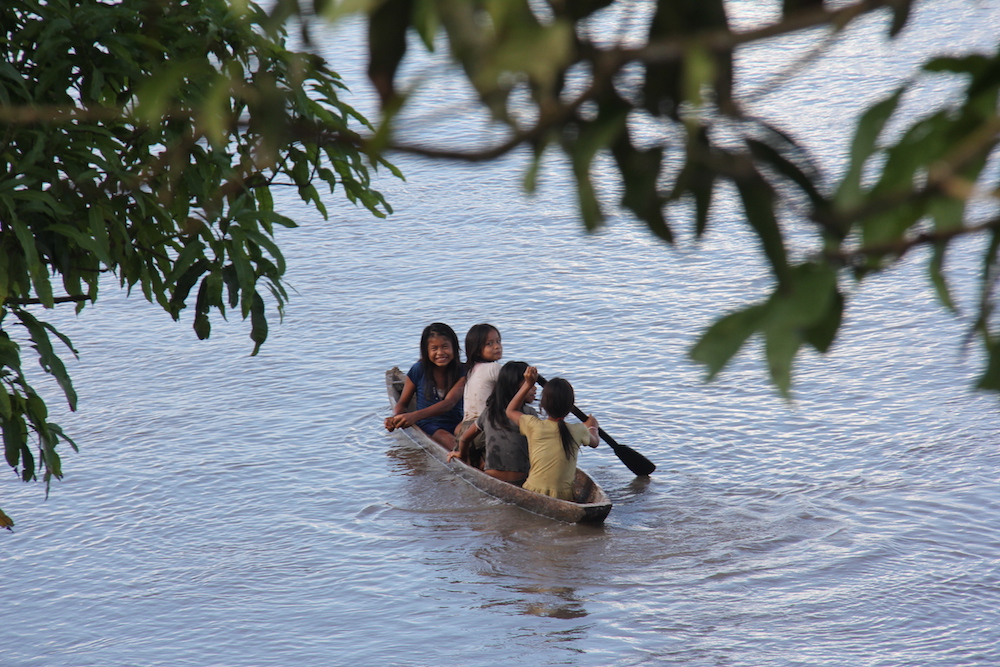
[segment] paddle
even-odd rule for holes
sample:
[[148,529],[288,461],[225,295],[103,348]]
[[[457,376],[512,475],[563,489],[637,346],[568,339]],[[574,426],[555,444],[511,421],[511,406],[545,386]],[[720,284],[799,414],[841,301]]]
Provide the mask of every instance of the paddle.
[[[599,436],[607,443],[622,462],[634,473],[639,476],[647,476],[656,470],[656,466],[643,455],[631,448],[617,442],[601,428],[598,427]],[[575,405],[572,406],[572,414],[583,422],[588,416]],[[545,378],[538,376],[537,381],[540,386],[544,387],[547,382]]]

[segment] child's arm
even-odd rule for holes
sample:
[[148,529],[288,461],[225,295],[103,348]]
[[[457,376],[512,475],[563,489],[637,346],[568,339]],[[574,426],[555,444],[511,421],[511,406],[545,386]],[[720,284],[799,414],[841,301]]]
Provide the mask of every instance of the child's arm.
[[464,461],[468,462],[468,452],[469,444],[480,431],[477,423],[473,422],[466,429],[460,437],[458,441],[458,450],[449,452],[446,458],[448,462],[457,457]]
[[524,380],[518,391],[511,400],[506,408],[505,413],[515,427],[519,426],[520,419],[524,414],[519,410],[522,407],[529,392],[537,380],[538,376],[537,368],[529,366],[524,373]]
[[386,429],[391,432],[399,426],[395,422],[397,416],[405,410],[413,396],[416,388],[415,385],[409,377],[405,377],[404,382],[404,386],[399,399],[393,407],[393,416],[385,419],[384,424]]
[[588,427],[590,438],[589,447],[596,448],[599,444],[599,425],[597,420],[593,415],[589,415],[583,423]]
[[393,428],[408,428],[418,421],[444,413],[452,409],[464,395],[465,378],[461,377],[453,386],[444,399],[425,408],[413,412],[398,414],[386,420],[388,429],[388,421],[392,420]]

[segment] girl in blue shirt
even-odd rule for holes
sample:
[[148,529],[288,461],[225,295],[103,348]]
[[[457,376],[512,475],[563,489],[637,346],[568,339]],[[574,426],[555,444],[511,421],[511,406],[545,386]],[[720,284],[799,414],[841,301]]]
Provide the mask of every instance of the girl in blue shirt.
[[[454,431],[461,421],[463,414],[463,396],[465,384],[465,369],[459,358],[459,346],[457,336],[451,327],[442,323],[432,323],[423,330],[420,343],[420,360],[409,369],[399,400],[393,408],[393,415],[385,420],[385,429],[406,428],[416,424],[434,440],[450,451],[456,446]],[[409,403],[416,395],[416,410],[407,413]]]

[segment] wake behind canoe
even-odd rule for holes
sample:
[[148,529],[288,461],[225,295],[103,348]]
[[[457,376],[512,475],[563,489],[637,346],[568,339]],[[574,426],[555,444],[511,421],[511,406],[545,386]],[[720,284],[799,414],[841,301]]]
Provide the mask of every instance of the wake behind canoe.
[[[485,493],[530,512],[568,523],[602,523],[610,512],[612,505],[606,494],[586,472],[577,467],[574,485],[574,501],[563,500],[536,493],[494,478],[458,459],[448,462],[446,449],[434,441],[417,426],[394,431],[397,436],[414,442],[460,477]],[[396,367],[386,372],[386,385],[390,403],[395,405],[402,391],[405,374]]]

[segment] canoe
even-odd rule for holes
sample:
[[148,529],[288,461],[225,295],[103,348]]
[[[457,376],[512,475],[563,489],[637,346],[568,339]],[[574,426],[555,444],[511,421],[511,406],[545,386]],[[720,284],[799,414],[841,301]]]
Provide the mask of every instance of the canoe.
[[[611,510],[612,504],[603,490],[585,471],[577,467],[574,485],[574,501],[563,500],[536,493],[494,478],[456,458],[448,462],[446,449],[432,439],[416,425],[405,429],[397,429],[392,433],[415,443],[461,478],[488,495],[536,514],[568,523],[582,523],[599,524],[603,522]],[[403,389],[405,374],[396,367],[386,372],[386,383],[390,404],[395,405]]]

